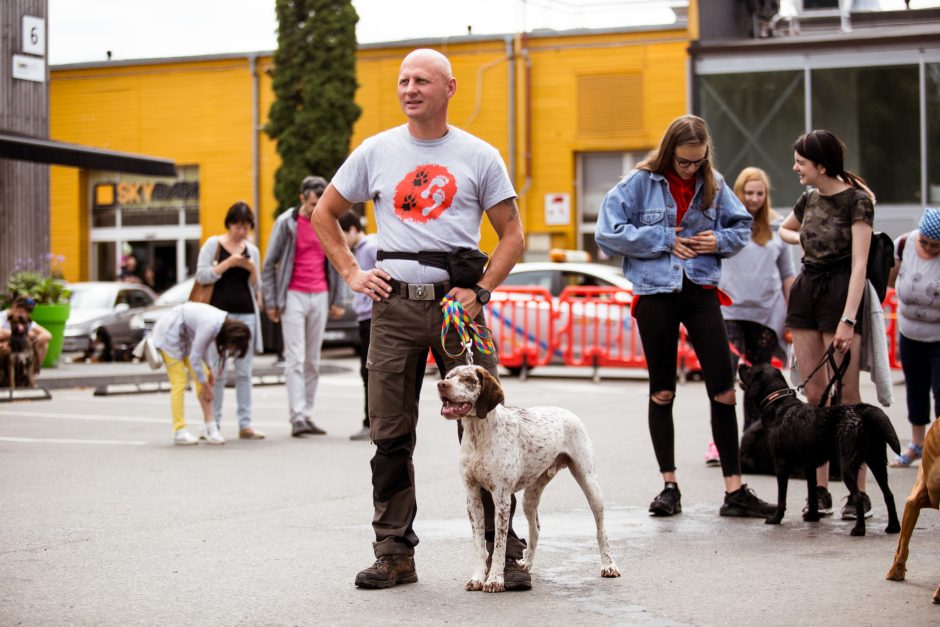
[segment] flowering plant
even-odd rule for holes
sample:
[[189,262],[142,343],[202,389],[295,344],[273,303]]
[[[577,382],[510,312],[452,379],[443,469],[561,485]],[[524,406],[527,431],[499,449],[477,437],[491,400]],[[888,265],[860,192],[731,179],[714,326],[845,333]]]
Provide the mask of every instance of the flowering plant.
[[8,308],[14,299],[19,296],[27,296],[33,298],[37,304],[65,304],[69,302],[70,291],[66,288],[62,278],[61,265],[64,260],[64,256],[47,253],[39,265],[30,259],[17,260],[14,269],[7,282],[6,291],[0,298],[0,307]]

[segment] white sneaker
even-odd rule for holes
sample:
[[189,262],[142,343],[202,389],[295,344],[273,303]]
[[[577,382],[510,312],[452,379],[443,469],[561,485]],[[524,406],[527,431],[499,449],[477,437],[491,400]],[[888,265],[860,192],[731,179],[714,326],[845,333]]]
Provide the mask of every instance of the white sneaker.
[[197,445],[199,441],[195,436],[186,429],[183,428],[176,431],[174,435],[174,444],[182,446],[191,445]]
[[218,427],[214,424],[210,425],[206,432],[205,439],[208,444],[216,445],[225,444],[226,441],[219,431]]

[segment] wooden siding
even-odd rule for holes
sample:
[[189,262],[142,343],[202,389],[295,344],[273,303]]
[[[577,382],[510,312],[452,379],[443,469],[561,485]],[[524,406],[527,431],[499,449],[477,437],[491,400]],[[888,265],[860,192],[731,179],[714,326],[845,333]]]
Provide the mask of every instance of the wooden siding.
[[[50,250],[49,166],[22,161],[0,159],[0,243],[0,291],[6,290],[6,279],[17,266],[27,265],[37,268],[46,266],[47,254]],[[22,16],[27,15],[46,19],[46,0],[4,0],[0,5],[0,130],[44,138],[48,137],[48,82],[37,82],[12,78],[13,55],[23,54]]]

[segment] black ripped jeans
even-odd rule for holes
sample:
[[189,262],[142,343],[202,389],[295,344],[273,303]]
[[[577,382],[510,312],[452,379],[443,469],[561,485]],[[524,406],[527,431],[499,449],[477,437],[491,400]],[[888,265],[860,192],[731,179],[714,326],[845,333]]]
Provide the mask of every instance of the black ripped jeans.
[[[713,438],[719,451],[723,476],[740,475],[738,431],[735,407],[715,400],[716,396],[734,388],[734,376],[728,339],[715,289],[706,289],[684,278],[681,292],[646,295],[641,295],[634,312],[647,363],[651,397],[655,392],[668,391],[675,395],[676,386],[679,330],[680,323],[685,326],[689,340],[699,361],[710,402],[711,423]],[[650,434],[661,473],[676,471],[673,414],[673,401],[659,405],[650,399],[648,413]]]

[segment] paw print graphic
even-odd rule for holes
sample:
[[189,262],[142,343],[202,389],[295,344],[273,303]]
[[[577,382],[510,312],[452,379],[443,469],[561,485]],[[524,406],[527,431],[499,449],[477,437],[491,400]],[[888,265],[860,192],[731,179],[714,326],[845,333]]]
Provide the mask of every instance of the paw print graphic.
[[405,196],[402,202],[401,208],[403,212],[409,212],[417,207],[417,202],[414,194],[410,193]]
[[419,188],[427,184],[430,178],[428,173],[424,170],[418,170],[415,174],[413,180],[413,185],[415,188]]

